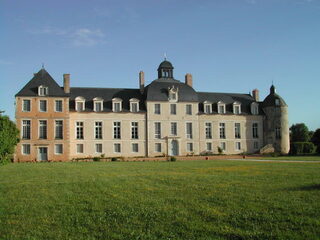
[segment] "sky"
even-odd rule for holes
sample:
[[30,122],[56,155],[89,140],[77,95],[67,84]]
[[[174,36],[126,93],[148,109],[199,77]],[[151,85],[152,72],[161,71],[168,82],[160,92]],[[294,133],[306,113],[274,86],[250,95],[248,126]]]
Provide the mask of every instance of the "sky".
[[56,0],[52,1],[36,0],[0,0],[0,100],[0,109],[13,120],[15,112],[15,95],[43,66],[57,82],[62,85],[64,73],[71,73],[71,87],[99,87],[138,88],[138,72],[144,70],[147,84],[157,78],[157,69],[165,54],[174,67],[174,78],[184,81],[185,73],[193,74],[193,85],[196,91],[239,93],[248,93],[256,88],[260,90],[260,101],[267,97],[272,82],[289,107],[289,125],[304,122],[312,131],[320,127],[319,91],[320,86],[320,0],[89,0]]

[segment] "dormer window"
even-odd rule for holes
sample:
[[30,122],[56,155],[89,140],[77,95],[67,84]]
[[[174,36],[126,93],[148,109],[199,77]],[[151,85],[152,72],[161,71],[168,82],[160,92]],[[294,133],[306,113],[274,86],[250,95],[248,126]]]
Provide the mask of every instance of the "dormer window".
[[209,114],[213,113],[212,112],[212,103],[208,101],[205,101],[204,104],[204,113]]
[[173,86],[170,88],[168,88],[169,98],[168,100],[172,102],[177,102],[178,98],[178,88],[176,88]]
[[129,100],[130,102],[130,111],[133,112],[139,112],[139,100],[134,98],[133,98]]
[[112,101],[112,108],[113,112],[121,112],[122,110],[122,99],[118,98],[113,98]]
[[40,96],[44,96],[48,95],[48,87],[41,85],[38,87],[38,95]]
[[233,113],[236,114],[241,114],[241,104],[238,102],[234,102],[233,105]]
[[98,97],[97,97],[93,99],[94,106],[94,110],[95,112],[99,112],[103,111],[103,99]]
[[275,104],[276,106],[280,106],[280,101],[277,97],[275,100]]
[[218,113],[221,114],[225,114],[226,112],[226,107],[224,102],[220,101],[219,101],[217,105],[218,107]]
[[84,98],[80,96],[78,97],[76,97],[75,102],[75,110],[79,112],[84,111],[85,109],[85,98]]
[[259,110],[258,107],[259,107],[258,103],[254,102],[251,104],[251,113],[254,115],[258,115],[259,114]]

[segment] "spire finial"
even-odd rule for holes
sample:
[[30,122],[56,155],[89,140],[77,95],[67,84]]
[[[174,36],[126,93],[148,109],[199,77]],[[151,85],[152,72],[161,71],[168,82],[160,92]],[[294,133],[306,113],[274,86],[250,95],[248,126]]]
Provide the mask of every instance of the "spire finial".
[[167,60],[167,55],[165,51],[164,56],[164,60]]
[[44,69],[44,63],[42,63],[42,69]]

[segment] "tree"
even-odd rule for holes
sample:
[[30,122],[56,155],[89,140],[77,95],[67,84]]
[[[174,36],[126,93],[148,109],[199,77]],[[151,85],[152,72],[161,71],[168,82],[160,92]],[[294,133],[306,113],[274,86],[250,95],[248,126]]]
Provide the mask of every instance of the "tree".
[[317,152],[320,153],[320,128],[318,128],[314,133],[311,139],[311,143],[312,141],[314,145],[317,146]]
[[299,124],[295,124],[290,127],[291,135],[291,142],[308,142],[310,138],[309,137],[309,131],[307,126],[303,123],[297,123]]
[[4,163],[4,162],[9,160],[14,152],[15,147],[19,141],[19,132],[14,123],[10,120],[8,116],[1,116],[0,114],[0,163]]

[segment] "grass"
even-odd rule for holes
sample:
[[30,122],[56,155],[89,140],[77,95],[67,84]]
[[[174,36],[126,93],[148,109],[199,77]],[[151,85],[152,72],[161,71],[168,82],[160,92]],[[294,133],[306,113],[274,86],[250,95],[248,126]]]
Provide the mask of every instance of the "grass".
[[10,164],[0,167],[0,239],[170,239],[320,239],[320,163],[245,162],[239,161],[179,161],[177,162],[95,162],[73,163]]
[[287,155],[289,156],[276,156],[278,157],[269,156],[259,157],[259,159],[274,160],[278,160],[295,161],[320,161],[320,155],[302,156],[293,156]]

